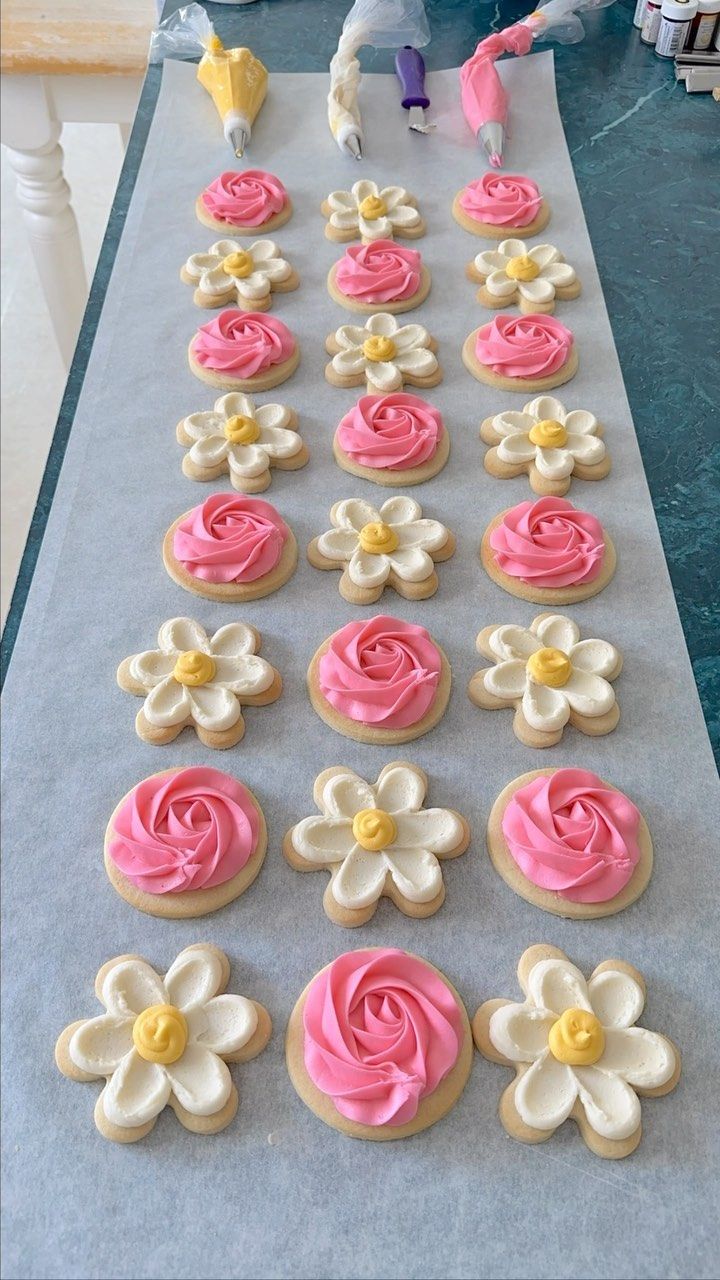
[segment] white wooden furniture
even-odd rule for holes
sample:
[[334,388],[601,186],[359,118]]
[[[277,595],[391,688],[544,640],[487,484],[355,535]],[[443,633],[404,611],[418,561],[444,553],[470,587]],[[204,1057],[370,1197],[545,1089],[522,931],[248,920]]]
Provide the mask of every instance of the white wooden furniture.
[[156,19],[154,0],[55,0],[46,6],[33,0],[3,0],[1,15],[2,44],[0,136],[17,179],[17,193],[39,277],[63,360],[70,365],[87,298],[88,287],[75,215],[70,202],[70,191],[63,174],[63,152],[59,143],[63,122],[110,122],[119,124],[125,142],[129,135],[145,73],[149,36]]

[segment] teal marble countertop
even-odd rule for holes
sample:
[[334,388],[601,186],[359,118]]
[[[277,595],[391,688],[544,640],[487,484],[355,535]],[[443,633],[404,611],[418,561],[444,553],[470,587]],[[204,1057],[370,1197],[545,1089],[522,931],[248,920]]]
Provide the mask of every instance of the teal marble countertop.
[[[579,45],[554,45],[558,100],[618,351],[658,523],[711,740],[720,758],[720,620],[717,602],[720,450],[720,295],[718,290],[720,107],[706,94],[689,95],[674,79],[672,65],[641,44],[632,23],[634,0],[620,0],[583,20],[588,36]],[[160,67],[150,67],[111,213],[2,642],[3,674],[9,662],[39,550],[159,88]],[[205,5],[222,39],[228,43],[249,45],[272,71],[326,71],[350,0],[263,0],[248,6]],[[456,65],[469,55],[478,39],[526,15],[531,5],[510,0],[425,0],[433,40],[424,52],[429,71]],[[362,70],[384,72],[392,69],[392,52],[362,50]],[[653,583],[638,586],[638,610]]]

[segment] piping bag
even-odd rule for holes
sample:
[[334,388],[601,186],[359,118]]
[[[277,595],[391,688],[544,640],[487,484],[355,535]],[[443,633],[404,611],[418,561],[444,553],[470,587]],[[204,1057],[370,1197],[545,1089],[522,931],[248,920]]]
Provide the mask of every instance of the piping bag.
[[486,37],[478,44],[474,53],[460,68],[461,98],[463,112],[470,127],[487,153],[491,166],[502,168],[504,146],[508,115],[508,98],[494,63],[504,52],[521,56],[528,53],[534,41],[546,38],[549,34],[563,43],[575,43],[583,39],[585,33],[582,23],[575,13],[604,7],[615,0],[548,0],[523,20]]
[[253,123],[265,99],[268,85],[268,73],[263,63],[244,47],[225,49],[202,5],[192,3],[172,13],[151,35],[149,58],[150,62],[160,62],[166,57],[193,59],[201,55],[196,77],[211,96],[221,119],[224,133],[237,158],[241,158],[250,139]]

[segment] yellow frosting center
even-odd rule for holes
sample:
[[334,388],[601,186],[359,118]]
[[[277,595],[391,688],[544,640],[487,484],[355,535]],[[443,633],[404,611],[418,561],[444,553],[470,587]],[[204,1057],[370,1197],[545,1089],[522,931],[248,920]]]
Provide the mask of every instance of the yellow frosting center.
[[373,522],[364,525],[359,534],[359,540],[362,550],[371,554],[387,554],[393,552],[398,546],[398,536],[392,528],[383,522]]
[[529,433],[529,438],[532,443],[540,447],[553,448],[563,447],[567,442],[568,434],[563,424],[555,419],[539,420],[531,429]]
[[184,685],[194,687],[203,685],[212,680],[215,674],[216,666],[213,658],[209,655],[197,650],[190,650],[182,653],[177,658],[173,672],[175,680]]
[[590,1012],[575,1007],[565,1011],[550,1029],[548,1042],[551,1053],[559,1061],[566,1064],[588,1066],[597,1062],[603,1053],[605,1045],[604,1031],[596,1016]]
[[396,345],[390,337],[377,335],[373,335],[366,339],[363,344],[363,353],[367,360],[374,362],[383,362],[392,360],[396,355]]
[[387,211],[387,207],[384,200],[380,196],[369,195],[362,200],[359,206],[359,212],[363,218],[370,221],[374,221],[386,215]]
[[187,1022],[181,1010],[170,1004],[160,1004],[148,1008],[138,1015],[133,1025],[132,1036],[135,1047],[140,1056],[147,1061],[162,1064],[172,1064],[181,1057],[185,1049],[188,1036]]
[[535,683],[555,688],[560,688],[566,684],[570,676],[572,669],[570,659],[563,651],[547,647],[539,650],[531,655],[527,662],[527,672]]
[[525,282],[534,280],[540,274],[540,267],[528,254],[512,257],[508,262],[505,269],[506,274],[509,278]]
[[252,418],[241,415],[231,415],[224,424],[224,433],[228,441],[233,444],[248,445],[256,441],[259,435],[259,427],[256,421]]
[[253,270],[254,265],[252,256],[247,250],[238,250],[226,256],[222,262],[222,268],[225,273],[237,278],[245,278],[249,276]]
[[355,816],[352,827],[354,839],[364,849],[368,851],[379,852],[393,842],[396,837],[397,831],[395,822],[392,816],[384,810],[371,808],[359,811]]

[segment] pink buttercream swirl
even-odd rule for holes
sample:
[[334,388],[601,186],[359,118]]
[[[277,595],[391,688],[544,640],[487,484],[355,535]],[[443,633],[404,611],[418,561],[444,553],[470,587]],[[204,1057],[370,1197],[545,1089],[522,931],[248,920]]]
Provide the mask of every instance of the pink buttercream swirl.
[[535,219],[542,203],[542,196],[535,182],[525,176],[506,174],[499,175],[487,172],[481,178],[470,183],[464,188],[459,197],[459,203],[464,212],[474,220],[497,226],[516,227],[527,226]]
[[188,513],[175,530],[172,549],[176,558],[192,576],[213,583],[249,583],[270,573],[279,562],[289,529],[272,505],[259,499],[218,492]]
[[303,1013],[305,1069],[316,1087],[331,1099],[339,1114],[360,1124],[401,1126],[413,1120],[423,1099],[433,1093],[456,1064],[461,1050],[463,1025],[456,997],[440,976],[424,962],[398,949],[351,951],[340,956],[310,984]]
[[412,297],[419,289],[421,277],[421,256],[418,251],[399,246],[394,241],[380,239],[370,244],[349,246],[336,268],[335,283],[342,293],[358,301],[369,303],[380,303],[401,301]]
[[539,776],[516,791],[505,810],[502,821],[502,829],[510,854],[528,880],[540,888],[556,892],[569,901],[584,903],[605,902],[615,897],[629,881],[640,857],[638,838],[640,819],[639,811],[624,794],[611,789],[593,772],[569,768],[556,770],[550,777]]
[[328,649],[319,661],[319,686],[327,701],[339,712],[354,721],[387,729],[405,728],[422,720],[435,698],[441,672],[441,655],[425,628],[386,615],[379,615],[366,622],[350,622],[331,636]]
[[113,821],[113,834],[108,847],[109,856],[131,883],[142,891],[155,895],[210,888],[225,883],[240,872],[256,850],[259,831],[258,811],[246,789],[233,778],[213,768],[191,766],[171,775],[149,777],[135,787],[122,804]]
[[605,545],[602,527],[594,515],[577,509],[567,499],[546,497],[537,500],[523,502],[505,512],[501,522],[491,533],[489,539],[498,566],[504,573],[538,587],[555,588],[580,585],[593,580],[600,573],[605,551]]
[[571,331],[553,316],[541,314],[498,316],[478,330],[475,346],[477,360],[498,375],[512,378],[525,379],[550,376],[563,368],[569,357],[574,341]]
[[337,428],[337,440],[340,447],[356,464],[375,469],[403,470],[420,466],[434,457],[445,428],[439,411],[418,396],[402,392],[383,395],[365,395],[342,419]]
[[192,344],[192,355],[199,365],[223,373],[229,373],[242,379],[247,379],[289,359],[295,350],[295,339],[285,324],[278,319],[255,312],[244,312],[231,308],[222,311],[207,324],[200,326]]
[[201,201],[208,213],[214,218],[234,226],[257,227],[261,226],[283,210],[288,200],[287,192],[281,181],[271,173],[260,170],[251,169],[241,172],[225,171],[201,193]]

